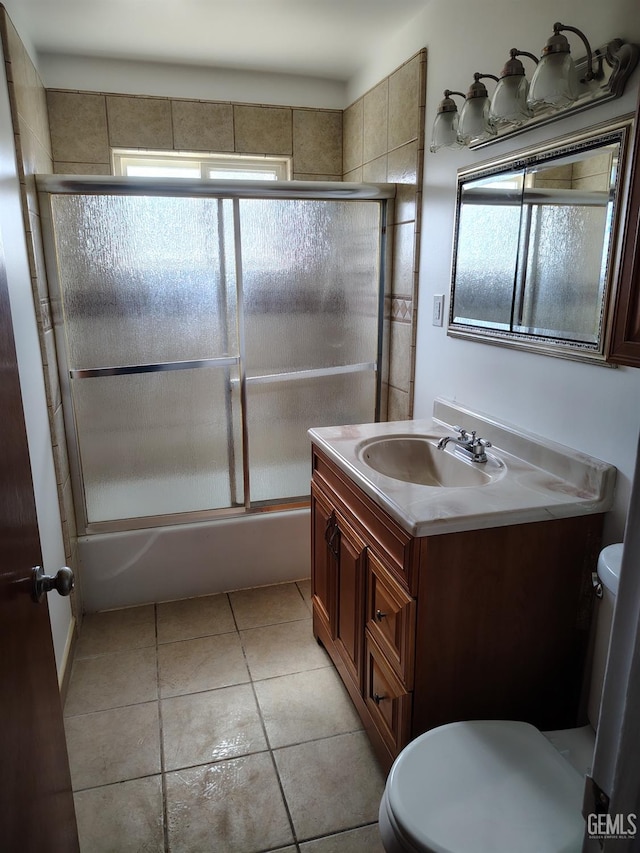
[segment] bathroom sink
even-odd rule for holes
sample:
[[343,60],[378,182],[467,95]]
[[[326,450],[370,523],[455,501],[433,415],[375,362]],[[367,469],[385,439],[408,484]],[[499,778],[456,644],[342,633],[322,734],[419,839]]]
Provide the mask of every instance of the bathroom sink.
[[455,488],[487,485],[499,475],[502,464],[492,458],[491,463],[479,463],[461,458],[453,448],[438,449],[437,439],[412,435],[395,435],[390,437],[378,438],[366,441],[361,444],[358,453],[359,459],[372,469],[385,476],[406,482],[429,486]]

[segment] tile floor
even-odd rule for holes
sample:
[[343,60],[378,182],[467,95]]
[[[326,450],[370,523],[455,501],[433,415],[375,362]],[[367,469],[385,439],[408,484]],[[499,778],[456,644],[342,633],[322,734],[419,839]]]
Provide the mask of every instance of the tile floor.
[[309,581],[288,584],[86,616],[77,648],[65,708],[65,723],[82,853],[144,851],[202,853],[383,853],[375,822],[384,781],[358,717],[328,657],[312,636]]

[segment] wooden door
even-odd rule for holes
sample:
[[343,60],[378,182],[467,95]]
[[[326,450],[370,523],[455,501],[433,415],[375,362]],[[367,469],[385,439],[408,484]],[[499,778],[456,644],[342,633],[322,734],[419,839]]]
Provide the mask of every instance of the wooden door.
[[31,600],[31,569],[42,562],[8,295],[4,250],[0,243],[0,676],[0,848],[7,853],[68,853],[79,849],[54,653],[46,598],[38,605]]

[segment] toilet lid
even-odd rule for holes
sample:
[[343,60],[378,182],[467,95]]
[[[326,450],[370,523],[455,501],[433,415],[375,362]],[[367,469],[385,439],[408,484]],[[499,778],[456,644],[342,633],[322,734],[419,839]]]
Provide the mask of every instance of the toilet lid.
[[585,823],[581,814],[584,780],[537,729],[526,723],[510,721],[473,721],[449,724],[429,731],[410,743],[396,759],[387,781],[386,798],[395,823],[409,845],[438,853],[566,853],[581,851]]

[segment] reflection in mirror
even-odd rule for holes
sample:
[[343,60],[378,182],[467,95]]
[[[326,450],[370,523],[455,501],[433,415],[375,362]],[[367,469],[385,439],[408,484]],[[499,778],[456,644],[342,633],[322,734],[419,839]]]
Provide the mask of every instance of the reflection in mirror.
[[630,122],[626,119],[607,129],[568,140],[475,169],[459,172],[457,213],[449,335],[472,337],[567,357],[604,360],[608,313],[615,269],[615,237],[625,142]]

